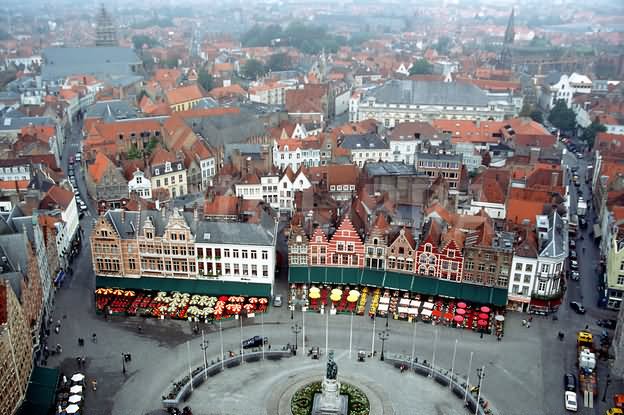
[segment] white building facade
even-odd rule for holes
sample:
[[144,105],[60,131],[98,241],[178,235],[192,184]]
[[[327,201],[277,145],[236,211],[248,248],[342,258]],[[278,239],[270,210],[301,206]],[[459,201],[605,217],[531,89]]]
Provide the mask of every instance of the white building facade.
[[128,187],[129,193],[135,192],[140,197],[144,199],[152,199],[152,189],[150,179],[146,178],[144,173],[138,169],[133,173],[133,178],[128,181]]
[[275,140],[273,146],[273,164],[281,170],[285,169],[289,166],[293,171],[297,171],[301,165],[308,167],[317,167],[320,165],[321,155],[319,143],[317,140],[296,140],[290,139],[288,140]]

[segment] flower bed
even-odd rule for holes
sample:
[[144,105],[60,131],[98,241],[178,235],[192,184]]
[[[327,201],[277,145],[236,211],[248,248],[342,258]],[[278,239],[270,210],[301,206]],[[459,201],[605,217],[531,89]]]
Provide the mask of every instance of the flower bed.
[[140,315],[146,317],[157,317],[166,316],[173,319],[225,319],[240,314],[261,313],[266,311],[268,304],[268,299],[260,297],[222,296],[218,297],[175,292],[170,293],[160,292],[155,296],[148,292],[141,292],[127,291],[115,289],[99,288],[96,292],[96,311],[116,315]]
[[[292,415],[311,415],[315,393],[321,393],[322,389],[321,382],[314,382],[303,387],[294,394],[291,403]],[[340,389],[340,394],[348,396],[348,415],[369,415],[370,411],[370,405],[367,397],[360,389],[352,385],[343,383]]]

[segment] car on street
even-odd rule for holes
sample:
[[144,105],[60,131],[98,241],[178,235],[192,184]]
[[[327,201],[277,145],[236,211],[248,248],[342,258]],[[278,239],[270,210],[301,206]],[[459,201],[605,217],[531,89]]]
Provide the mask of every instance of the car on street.
[[570,249],[576,249],[576,241],[574,239],[570,239],[569,245]]
[[577,405],[577,399],[576,392],[568,391],[566,391],[564,396],[565,404],[565,408],[566,410],[576,412],[578,408]]
[[69,163],[70,165],[74,163],[75,161],[75,157],[72,155],[70,155],[69,159]]
[[566,373],[565,375],[564,373],[564,390],[567,391],[576,392],[576,387],[577,389],[576,382],[576,378],[574,374],[570,373]]
[[598,326],[603,327],[609,329],[615,329],[617,324],[617,320],[613,319],[608,319],[604,320],[599,320],[596,322]]
[[577,271],[572,271],[571,274],[571,279],[575,281],[579,281],[580,279],[580,273]]
[[582,153],[578,152],[576,154],[576,158],[578,159],[582,159],[583,157]]
[[570,258],[575,260],[577,259],[577,255],[576,250],[572,249],[570,251]]
[[282,305],[282,296],[280,295],[276,295],[274,298],[273,302],[273,306],[276,307],[281,307]]
[[81,212],[82,211],[86,211],[88,209],[86,205],[82,200],[79,204]]
[[268,344],[268,338],[266,337],[262,338],[261,336],[255,336],[246,340],[242,341],[242,347],[243,349],[247,349],[256,347],[260,347],[264,344]]
[[571,301],[570,304],[570,306],[576,313],[581,314],[585,314],[586,310],[582,304],[580,302],[576,301]]
[[578,261],[573,259],[571,259],[570,262],[570,268],[573,270],[578,270],[579,268]]
[[81,153],[79,152],[75,154],[75,160],[76,162],[80,162],[81,160]]

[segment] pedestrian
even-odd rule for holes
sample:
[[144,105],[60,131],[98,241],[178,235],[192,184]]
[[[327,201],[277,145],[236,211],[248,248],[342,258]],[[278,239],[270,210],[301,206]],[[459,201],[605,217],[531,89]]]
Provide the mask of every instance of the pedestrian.
[[269,342],[268,348],[269,352],[271,349],[271,345]]
[[55,326],[55,333],[58,334],[59,334],[60,330],[60,326],[56,325],[58,326]]
[[96,333],[93,333],[92,336],[92,341],[93,343],[97,343],[97,337]]
[[526,326],[527,322],[527,320],[525,319],[522,320],[522,325],[525,326]]
[[532,322],[533,318],[533,316],[529,316],[528,321],[529,323]]
[[95,379],[94,378],[91,382],[93,391],[96,391],[97,389],[97,380]]
[[76,357],[76,359],[77,365],[80,370],[82,362],[82,361],[81,357]]
[[501,341],[501,336],[499,333],[497,336],[497,341],[501,342],[499,341]]
[[59,354],[62,353],[62,348],[60,344],[57,344],[56,347],[57,354],[58,352]]
[[530,328],[530,322],[527,322],[527,328]]

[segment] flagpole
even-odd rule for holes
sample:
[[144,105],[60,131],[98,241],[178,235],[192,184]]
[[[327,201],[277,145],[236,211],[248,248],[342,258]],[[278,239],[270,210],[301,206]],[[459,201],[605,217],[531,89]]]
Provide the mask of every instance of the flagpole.
[[187,348],[188,364],[190,383],[190,388],[192,392],[194,390],[193,385],[192,371],[191,367],[190,348],[190,341],[187,340]]
[[468,371],[466,383],[465,393],[464,400],[464,404],[465,404],[467,400],[467,396],[470,385],[469,381],[470,377],[472,363],[473,357],[473,353],[475,352],[470,352],[469,366]]
[[373,318],[373,322],[372,339],[371,354],[371,358],[374,354],[375,336],[375,334],[376,320],[377,319]]
[[352,355],[352,341],[353,317],[353,312],[351,312],[350,327],[349,346],[349,359],[351,359]]
[[452,390],[453,378],[454,374],[454,370],[456,355],[457,347],[458,343],[458,339],[455,340],[453,355],[451,369],[451,378],[450,387]]

